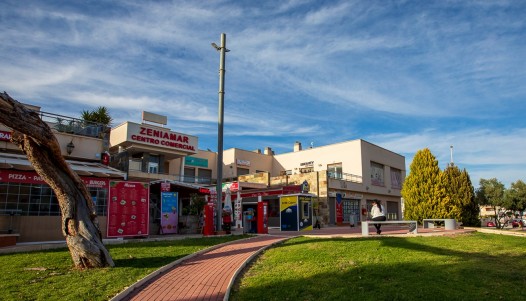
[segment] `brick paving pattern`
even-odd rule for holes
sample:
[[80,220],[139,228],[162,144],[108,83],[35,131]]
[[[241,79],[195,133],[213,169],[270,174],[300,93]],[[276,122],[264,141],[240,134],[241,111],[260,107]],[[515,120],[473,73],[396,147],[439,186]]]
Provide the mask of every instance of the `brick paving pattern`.
[[129,295],[120,300],[142,300],[140,301],[159,300],[223,300],[225,296],[230,283],[239,268],[253,255],[260,250],[285,239],[285,237],[275,236],[259,236],[257,237],[235,242],[196,256],[184,261],[170,270],[134,291]]

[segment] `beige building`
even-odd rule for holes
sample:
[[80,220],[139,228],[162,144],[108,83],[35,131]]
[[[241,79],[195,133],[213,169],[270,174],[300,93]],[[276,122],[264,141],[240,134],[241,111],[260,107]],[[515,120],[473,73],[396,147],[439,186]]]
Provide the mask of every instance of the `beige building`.
[[[323,224],[347,224],[351,221],[358,222],[367,217],[362,210],[369,212],[372,200],[380,200],[386,209],[388,218],[394,220],[401,218],[401,196],[400,191],[406,174],[404,157],[363,140],[359,139],[351,141],[313,148],[303,149],[301,143],[296,142],[291,152],[277,155],[268,147],[261,151],[248,151],[234,148],[224,151],[223,180],[228,181],[238,181],[241,187],[246,183],[257,183],[264,184],[268,189],[290,185],[299,185],[305,181],[309,184],[310,192],[318,196],[318,201],[315,205],[314,212]],[[279,200],[277,196],[268,196],[263,199],[269,202],[270,211],[278,214]],[[257,199],[243,199],[243,211],[255,205]],[[279,226],[277,216],[271,216],[269,224],[275,227]],[[192,157],[203,158],[205,153],[200,152]],[[213,166],[207,166],[213,170]]]

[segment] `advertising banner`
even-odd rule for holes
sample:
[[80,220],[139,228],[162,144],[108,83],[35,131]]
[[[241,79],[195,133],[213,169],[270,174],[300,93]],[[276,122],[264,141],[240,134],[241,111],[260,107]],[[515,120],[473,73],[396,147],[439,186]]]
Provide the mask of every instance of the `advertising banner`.
[[107,223],[107,237],[147,236],[149,232],[149,184],[145,183],[136,182],[114,181],[110,181]]
[[342,199],[342,195],[339,193],[337,193],[336,196],[336,204],[335,202],[336,208],[336,223],[339,224],[343,222],[343,212]]
[[163,234],[177,233],[178,227],[178,192],[162,192],[161,195],[162,206],[161,207],[161,225]]
[[280,213],[281,231],[298,231],[298,211],[297,202],[298,204],[297,196],[284,196],[280,198]]

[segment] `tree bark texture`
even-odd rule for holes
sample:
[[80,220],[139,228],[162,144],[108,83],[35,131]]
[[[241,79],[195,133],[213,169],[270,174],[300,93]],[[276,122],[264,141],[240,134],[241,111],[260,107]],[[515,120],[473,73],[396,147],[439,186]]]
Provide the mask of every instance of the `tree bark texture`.
[[13,129],[12,142],[20,147],[36,171],[53,190],[57,197],[61,211],[62,224],[61,228],[67,244],[75,266],[80,269],[106,267],[113,267],[114,263],[109,253],[102,242],[102,237],[96,216],[95,206],[84,183],[72,169],[62,156],[59,144],[50,127],[34,112],[28,109],[4,92],[0,94],[0,122]]

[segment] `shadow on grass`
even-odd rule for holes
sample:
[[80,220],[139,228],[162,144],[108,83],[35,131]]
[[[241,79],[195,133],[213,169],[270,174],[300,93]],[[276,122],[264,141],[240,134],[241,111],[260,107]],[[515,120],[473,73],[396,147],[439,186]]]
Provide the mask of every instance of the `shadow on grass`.
[[[315,243],[322,252],[327,248],[334,248],[334,243],[343,243],[344,247],[338,246],[344,250],[347,245],[350,252],[328,260],[321,259],[308,263],[310,266],[291,271],[285,276],[282,271],[265,270],[265,259],[261,261],[256,270],[249,273],[251,276],[243,280],[242,289],[233,293],[231,300],[405,300],[494,300],[522,294],[526,279],[525,273],[512,273],[510,266],[516,271],[524,271],[526,267],[524,252],[493,253],[491,248],[487,251],[473,251],[468,244],[463,252],[458,244],[450,247],[427,244],[425,240],[385,237],[380,238],[348,239],[343,238],[325,239],[313,239],[309,238],[295,239],[276,246],[276,249]],[[294,254],[308,251],[299,251],[295,248],[291,252],[289,265],[295,265]],[[252,276],[261,269],[266,271],[262,277]],[[491,237],[497,243],[508,243],[498,237]],[[521,242],[510,244],[511,248],[518,248]],[[235,291],[240,286],[238,281]],[[475,239],[469,243],[477,243]]]

